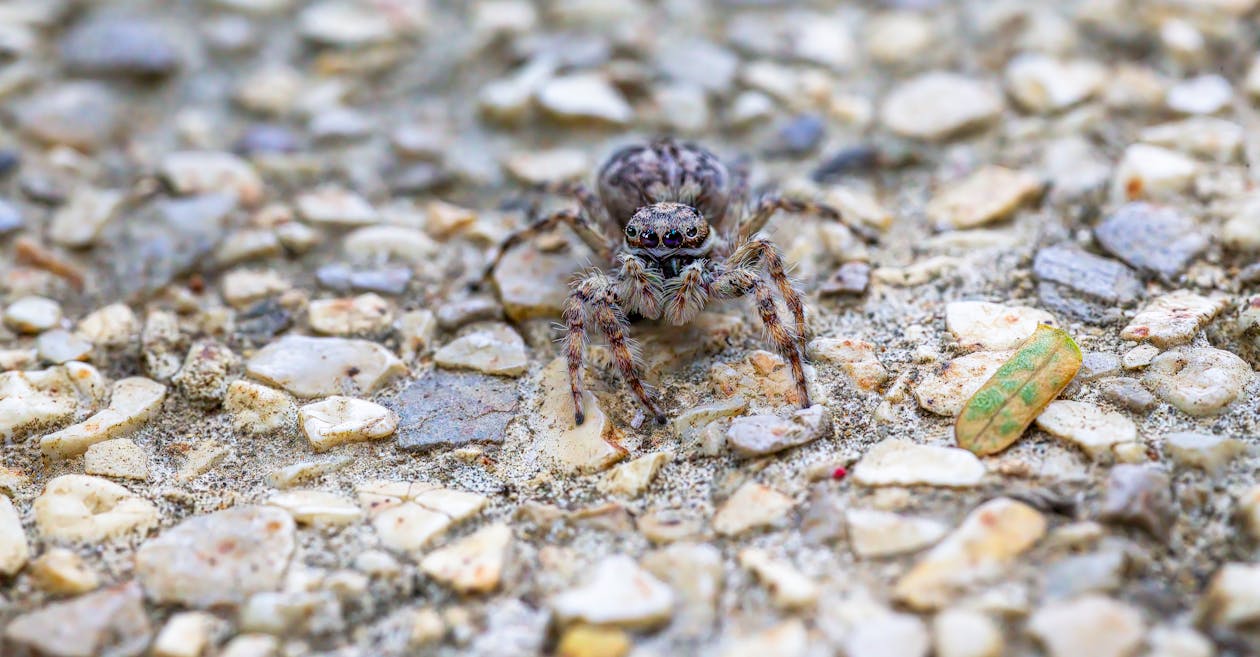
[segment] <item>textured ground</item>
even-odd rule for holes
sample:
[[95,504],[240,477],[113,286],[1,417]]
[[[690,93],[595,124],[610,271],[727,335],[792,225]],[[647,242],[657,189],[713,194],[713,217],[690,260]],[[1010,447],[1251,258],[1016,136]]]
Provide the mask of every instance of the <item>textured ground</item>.
[[[0,655],[635,655],[1188,657],[1260,654],[1260,492],[1255,367],[1260,357],[1260,198],[1255,191],[1258,8],[1253,0],[890,1],[864,2],[517,0],[214,0],[205,2],[10,0],[0,11]],[[882,236],[868,247],[837,222],[780,213],[769,226],[807,295],[814,408],[798,415],[791,380],[748,303],[716,305],[687,328],[635,324],[643,365],[671,420],[664,427],[645,421],[600,342],[590,348],[590,420],[575,430],[555,323],[572,274],[600,262],[564,229],[510,252],[488,282],[479,277],[492,249],[536,202],[545,211],[573,203],[527,191],[544,180],[586,179],[616,147],[667,133],[699,141],[726,159],[749,158],[755,188],[826,201]],[[1086,354],[1080,375],[1011,449],[979,459],[954,444],[952,416],[1041,321],[1066,329]]]

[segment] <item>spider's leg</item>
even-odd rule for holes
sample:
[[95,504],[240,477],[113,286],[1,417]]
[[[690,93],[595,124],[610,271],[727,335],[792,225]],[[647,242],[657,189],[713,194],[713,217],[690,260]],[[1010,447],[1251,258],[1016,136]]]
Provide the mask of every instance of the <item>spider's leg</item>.
[[750,159],[746,156],[741,156],[732,162],[728,168],[730,175],[730,190],[728,196],[728,204],[722,216],[713,219],[713,228],[725,239],[732,242],[738,237],[738,228],[744,220],[748,211],[750,192]]
[[614,246],[598,227],[583,213],[568,209],[557,211],[538,219],[508,235],[499,246],[483,273],[483,278],[489,277],[506,253],[514,247],[530,238],[553,229],[560,224],[567,224],[604,261],[610,261]]
[[797,214],[813,214],[841,223],[866,242],[871,243],[878,241],[878,235],[874,230],[859,223],[846,220],[841,212],[833,206],[813,201],[786,198],[778,195],[769,195],[760,199],[748,217],[740,224],[737,242],[742,243],[762,229],[774,213],[780,210]]
[[563,316],[567,329],[565,348],[575,413],[575,422],[580,425],[584,421],[582,376],[587,318],[593,321],[607,340],[620,373],[636,397],[660,424],[665,422],[665,417],[640,378],[632,345],[627,336],[629,325],[617,301],[615,289],[611,280],[601,273],[596,272],[576,283],[564,306]]
[[797,338],[803,342],[810,334],[805,320],[804,307],[800,294],[786,274],[783,260],[777,247],[769,240],[759,235],[742,243],[729,258],[728,263],[732,268],[745,268],[758,272],[766,273],[779,291],[793,318]]
[[641,258],[631,253],[623,253],[618,256],[622,266],[621,279],[617,287],[624,311],[635,312],[647,319],[658,319],[662,311],[662,282],[660,272],[647,266]]
[[681,325],[686,323],[702,310],[709,299],[710,291],[705,271],[706,261],[698,260],[689,264],[680,271],[678,276],[667,281],[664,290],[664,315],[668,322],[674,325]]
[[792,334],[782,322],[770,287],[755,270],[743,266],[722,271],[714,279],[711,286],[715,298],[732,298],[752,294],[760,317],[771,341],[778,352],[787,359],[797,388],[798,400],[802,408],[808,408],[811,404],[807,382],[804,374],[802,353],[804,349],[801,338]]
[[589,186],[579,181],[559,181],[546,183],[542,186],[542,190],[550,193],[575,199],[580,205],[586,216],[590,218],[605,234],[615,237],[619,235],[621,227],[616,225],[595,193]]

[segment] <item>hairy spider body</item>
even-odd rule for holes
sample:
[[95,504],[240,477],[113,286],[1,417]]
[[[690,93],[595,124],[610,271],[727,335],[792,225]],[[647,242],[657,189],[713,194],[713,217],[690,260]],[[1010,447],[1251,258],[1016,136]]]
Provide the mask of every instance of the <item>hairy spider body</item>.
[[[807,331],[801,294],[787,276],[779,249],[758,232],[776,211],[812,213],[839,221],[842,215],[829,206],[770,195],[750,203],[746,170],[743,166],[728,167],[709,151],[692,143],[663,139],[616,151],[597,172],[598,196],[580,182],[548,186],[548,190],[574,196],[582,211],[560,210],[535,221],[506,238],[489,268],[493,268],[507,250],[534,235],[565,223],[609,266],[608,273],[595,270],[576,280],[563,308],[566,354],[576,424],[584,422],[582,373],[588,334],[593,327],[608,343],[621,376],[647,411],[663,424],[665,417],[650,388],[640,380],[635,349],[628,335],[630,314],[681,326],[696,316],[710,301],[752,296],[759,316],[774,347],[789,363],[802,407],[811,405],[802,362]],[[780,317],[775,292],[791,314],[790,325]],[[850,225],[862,237],[872,239],[870,234]]]

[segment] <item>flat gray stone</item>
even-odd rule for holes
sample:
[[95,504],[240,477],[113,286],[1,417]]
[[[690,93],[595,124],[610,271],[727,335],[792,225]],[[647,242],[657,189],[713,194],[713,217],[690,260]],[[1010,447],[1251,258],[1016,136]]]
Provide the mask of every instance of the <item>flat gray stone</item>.
[[1141,284],[1134,272],[1122,263],[1095,255],[1073,246],[1057,245],[1041,249],[1034,258],[1033,273],[1038,280],[1062,285],[1076,292],[1102,302],[1126,304],[1136,301],[1142,292]]
[[87,75],[150,77],[163,76],[173,72],[180,66],[180,55],[168,30],[155,21],[139,17],[117,16],[92,17],[71,29],[62,41],[60,49],[62,63],[73,73]]
[[236,207],[236,199],[231,194],[209,194],[205,195],[156,201],[125,221],[119,221],[116,233],[107,238],[108,248],[97,248],[106,270],[112,272],[113,291],[120,297],[152,294],[178,277],[194,271],[203,261],[208,259],[222,237],[224,220]]
[[388,406],[400,416],[397,434],[398,446],[408,450],[425,450],[437,447],[456,446],[472,443],[503,443],[505,426],[515,416],[518,403],[517,386],[514,380],[471,372],[457,372],[435,369],[424,377],[411,383]]
[[1207,248],[1209,240],[1194,220],[1174,209],[1145,203],[1130,203],[1120,208],[1095,228],[1095,238],[1104,249],[1137,269],[1167,278],[1171,278],[1182,272],[1192,260]]

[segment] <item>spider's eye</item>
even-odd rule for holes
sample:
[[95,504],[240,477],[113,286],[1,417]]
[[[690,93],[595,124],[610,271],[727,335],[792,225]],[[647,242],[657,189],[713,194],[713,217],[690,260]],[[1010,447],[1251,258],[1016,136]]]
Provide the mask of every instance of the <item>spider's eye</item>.
[[637,231],[635,227],[631,226],[627,226],[625,229],[625,234],[629,237],[633,238],[637,235]]
[[687,229],[686,234],[687,237],[695,237],[697,234],[697,229],[694,227],[692,227]]

